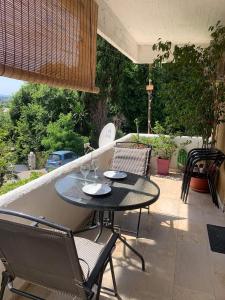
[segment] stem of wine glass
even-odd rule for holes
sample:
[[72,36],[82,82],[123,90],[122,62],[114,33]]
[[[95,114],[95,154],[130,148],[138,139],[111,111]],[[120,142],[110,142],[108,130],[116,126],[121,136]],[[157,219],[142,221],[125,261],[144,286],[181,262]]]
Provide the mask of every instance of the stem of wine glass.
[[94,169],[95,176],[94,176],[96,180],[98,178],[97,173],[97,168]]
[[87,176],[87,174],[85,174],[85,185],[87,185],[87,180],[86,182]]

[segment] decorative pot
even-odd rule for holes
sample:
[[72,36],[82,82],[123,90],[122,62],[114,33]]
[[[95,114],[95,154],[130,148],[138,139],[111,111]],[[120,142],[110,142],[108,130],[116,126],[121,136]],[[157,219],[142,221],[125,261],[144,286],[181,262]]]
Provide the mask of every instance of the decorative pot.
[[209,191],[208,179],[203,177],[191,177],[190,185],[191,189],[197,192],[204,193],[208,193]]
[[163,175],[168,175],[169,173],[169,168],[170,160],[165,159],[157,158],[157,164],[158,174]]

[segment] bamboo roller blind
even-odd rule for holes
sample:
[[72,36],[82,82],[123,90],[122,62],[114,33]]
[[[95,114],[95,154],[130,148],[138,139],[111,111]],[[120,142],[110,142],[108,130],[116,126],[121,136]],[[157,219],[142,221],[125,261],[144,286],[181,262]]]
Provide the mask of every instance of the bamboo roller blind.
[[75,89],[90,92],[99,92],[95,86],[96,64],[97,13],[98,11],[97,5],[94,0],[0,0],[0,76],[11,77],[17,79],[39,83],[45,83],[49,85]]

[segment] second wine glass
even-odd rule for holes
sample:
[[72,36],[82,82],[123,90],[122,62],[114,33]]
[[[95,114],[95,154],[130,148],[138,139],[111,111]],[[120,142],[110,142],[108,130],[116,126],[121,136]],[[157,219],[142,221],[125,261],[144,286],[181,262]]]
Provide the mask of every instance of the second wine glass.
[[88,175],[90,171],[90,165],[89,164],[85,164],[80,166],[80,170],[85,180],[85,186],[87,184],[86,180]]

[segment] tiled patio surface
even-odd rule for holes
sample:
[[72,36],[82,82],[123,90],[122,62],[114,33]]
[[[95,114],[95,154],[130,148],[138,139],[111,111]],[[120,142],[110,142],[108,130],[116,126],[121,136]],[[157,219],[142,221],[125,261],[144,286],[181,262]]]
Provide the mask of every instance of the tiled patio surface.
[[[190,192],[188,204],[183,204],[179,197],[180,195],[181,180],[156,177],[151,177],[160,187],[161,191],[161,195],[159,200],[151,206],[151,212],[149,216],[145,210],[142,216],[140,238],[137,239],[127,235],[127,240],[143,254],[145,259],[147,268],[146,272],[141,272],[139,260],[126,248],[119,242],[113,256],[117,283],[120,299],[126,299],[133,300],[137,299],[144,300],[225,300],[225,255],[212,252],[209,246],[206,223],[225,226],[225,215],[212,204],[209,195]],[[123,226],[134,230],[137,220],[137,212],[132,212],[122,217]],[[106,269],[103,285],[105,286],[112,287],[110,272]],[[39,296],[46,297],[50,300],[57,299],[64,299],[64,297],[53,294],[46,293]],[[114,297],[103,294],[101,299],[115,299]]]

